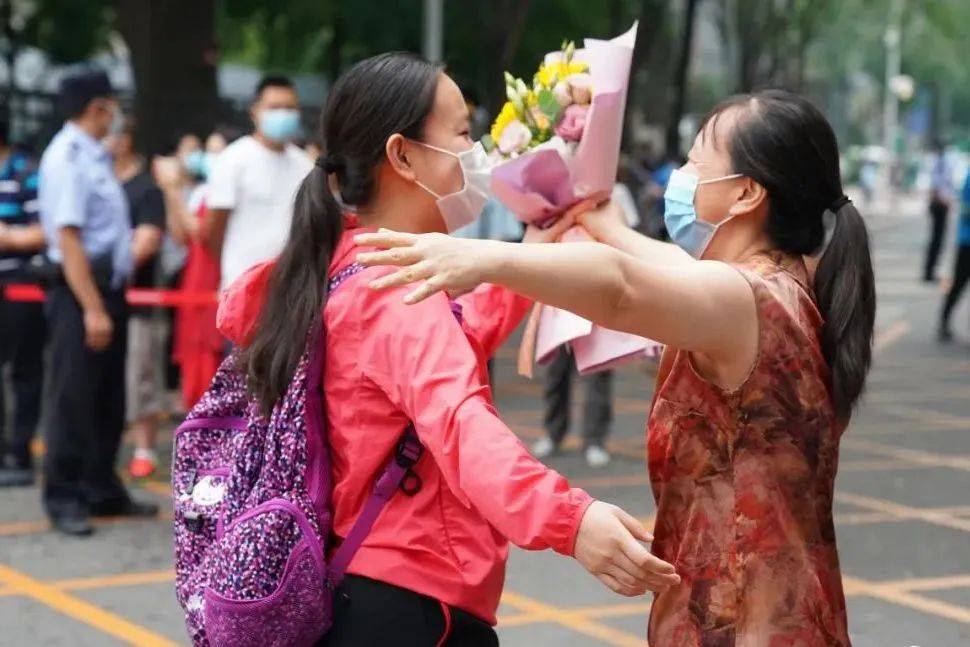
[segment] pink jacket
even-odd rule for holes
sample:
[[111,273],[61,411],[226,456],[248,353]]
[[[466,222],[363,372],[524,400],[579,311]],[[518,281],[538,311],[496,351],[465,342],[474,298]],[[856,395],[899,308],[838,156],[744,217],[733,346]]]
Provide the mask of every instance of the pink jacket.
[[[536,460],[496,414],[485,363],[523,318],[530,302],[498,286],[484,285],[457,300],[461,308],[460,324],[446,296],[440,294],[412,307],[402,303],[406,288],[383,291],[369,290],[367,283],[393,268],[369,268],[354,276],[329,299],[324,309],[327,340],[324,386],[335,483],[333,498],[335,534],[345,537],[360,512],[383,465],[410,420],[427,451],[415,469],[424,484],[415,496],[399,493],[391,499],[347,571],[415,591],[463,609],[494,625],[502,588],[509,540],[526,549],[551,549],[572,556],[578,527],[592,498],[582,490],[570,487],[565,478]],[[223,296],[219,312],[219,328],[233,341],[244,344],[257,317],[271,264],[252,267]],[[365,229],[348,229],[339,243],[330,269],[331,275],[350,264],[360,250],[351,238]]]

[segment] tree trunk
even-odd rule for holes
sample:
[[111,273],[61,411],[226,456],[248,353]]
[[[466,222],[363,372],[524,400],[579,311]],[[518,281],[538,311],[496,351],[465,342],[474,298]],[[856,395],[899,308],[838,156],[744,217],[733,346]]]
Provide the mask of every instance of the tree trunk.
[[507,70],[519,46],[532,0],[481,0],[484,5],[480,9],[480,13],[485,19],[486,30],[483,35],[486,46],[484,57],[486,61],[486,95],[483,99],[490,113],[496,115],[505,100],[503,71]]
[[[630,89],[627,96],[627,108],[624,126],[624,142],[630,141],[632,123],[630,117],[630,106],[641,101],[641,88],[638,82],[639,72],[647,68],[656,49],[655,45],[661,39],[666,18],[668,4],[666,0],[641,0],[638,21],[638,34],[632,57],[630,76]],[[629,25],[622,24],[614,15],[614,28],[611,33],[616,36]],[[658,79],[647,79],[647,83],[657,83]]]
[[216,78],[215,0],[168,0],[161,2],[150,0],[117,0],[117,25],[130,51],[136,91],[134,110],[139,119],[137,142],[143,152],[153,154],[164,151],[173,145],[177,136],[183,132],[208,133],[214,128],[219,114]]
[[680,124],[685,108],[688,89],[688,73],[693,46],[694,27],[696,10],[699,0],[686,0],[680,52],[673,80],[673,99],[671,105],[670,115],[667,125],[665,144],[667,156],[680,156],[682,153],[680,145]]
[[341,6],[341,2],[334,2],[332,9],[332,36],[328,48],[329,80],[330,86],[335,83],[340,74],[342,66],[343,24]]

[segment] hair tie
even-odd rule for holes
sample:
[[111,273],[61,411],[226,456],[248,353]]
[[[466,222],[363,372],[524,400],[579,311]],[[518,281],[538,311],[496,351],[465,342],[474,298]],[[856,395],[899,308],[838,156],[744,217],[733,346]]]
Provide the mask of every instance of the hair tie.
[[315,161],[315,165],[323,170],[328,174],[334,173],[344,168],[345,166],[344,162],[329,154],[318,156]]
[[829,211],[836,214],[845,206],[851,202],[850,198],[843,194],[832,203],[828,208]]

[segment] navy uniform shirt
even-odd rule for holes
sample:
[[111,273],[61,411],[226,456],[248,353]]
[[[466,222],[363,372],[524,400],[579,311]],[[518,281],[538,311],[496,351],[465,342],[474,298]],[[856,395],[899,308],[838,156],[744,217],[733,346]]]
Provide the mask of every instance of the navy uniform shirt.
[[[36,167],[29,157],[19,152],[11,152],[4,163],[0,167],[0,223],[12,226],[32,225],[38,222],[38,209],[37,192],[38,178]],[[16,252],[0,250],[0,272],[19,269],[27,259],[37,252]]]
[[40,218],[47,244],[47,256],[56,263],[62,262],[59,240],[60,230],[65,227],[79,228],[82,244],[92,268],[108,267],[111,271],[111,286],[116,289],[124,286],[132,271],[131,244],[131,227],[126,199],[123,190],[115,176],[110,157],[103,145],[71,122],[66,122],[45,150],[40,162],[38,195]]

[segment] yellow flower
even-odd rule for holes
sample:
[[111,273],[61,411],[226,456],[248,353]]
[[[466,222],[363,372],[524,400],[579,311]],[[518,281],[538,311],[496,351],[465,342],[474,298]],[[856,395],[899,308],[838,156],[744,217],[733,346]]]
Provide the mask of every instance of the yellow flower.
[[572,62],[566,63],[562,61],[549,64],[543,64],[536,73],[535,80],[541,85],[546,88],[551,88],[556,80],[563,80],[567,77],[573,74],[582,73],[588,71],[588,64],[581,62]]
[[496,143],[500,138],[502,133],[508,124],[517,118],[517,114],[515,108],[511,102],[506,102],[503,106],[499,114],[492,125],[490,132],[492,138]]

